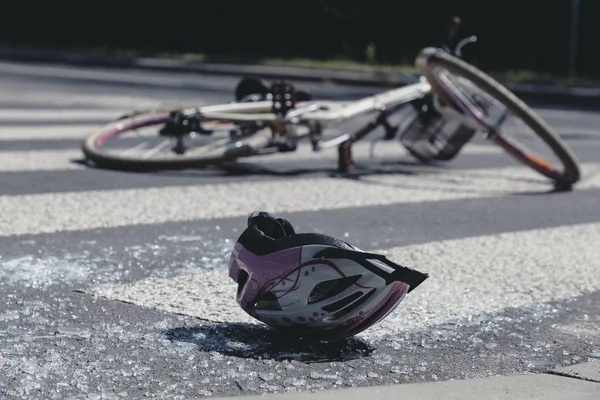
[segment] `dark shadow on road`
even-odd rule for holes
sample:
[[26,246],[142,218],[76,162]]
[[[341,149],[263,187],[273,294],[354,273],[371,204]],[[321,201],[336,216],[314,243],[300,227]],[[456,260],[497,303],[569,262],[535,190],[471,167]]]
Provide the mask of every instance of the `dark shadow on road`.
[[356,178],[360,176],[384,174],[411,175],[418,175],[420,171],[415,171],[405,167],[437,168],[441,167],[433,163],[429,164],[424,164],[417,161],[409,160],[396,160],[392,161],[381,159],[377,162],[363,163],[356,163],[350,172],[339,172],[335,165],[337,161],[333,158],[330,167],[294,168],[290,168],[283,170],[263,165],[241,162],[221,165],[221,169],[231,174],[240,175],[261,175],[284,176],[298,176],[317,173],[324,174],[331,177],[337,177]]
[[335,166],[336,161],[332,160],[329,166],[301,167],[292,167],[288,166],[281,168],[283,162],[275,167],[257,164],[241,162],[235,162],[195,169],[138,171],[134,170],[103,168],[90,164],[83,158],[70,159],[70,162],[93,169],[112,171],[127,172],[160,176],[189,177],[196,177],[251,176],[261,176],[288,177],[318,174],[334,177],[342,176],[351,178],[363,175],[391,174],[406,175],[417,175],[420,173],[406,168],[407,167],[440,168],[434,164],[422,164],[418,162],[407,160],[395,161],[391,163],[381,162],[368,165],[358,165],[352,172],[342,173],[338,172]]
[[521,192],[517,192],[513,193],[513,195],[524,196],[529,196],[548,195],[566,193],[572,192],[575,188],[572,186],[552,186],[546,191],[541,191],[537,192],[535,191]]
[[288,337],[280,332],[262,325],[246,323],[233,323],[220,322],[201,325],[190,328],[181,327],[168,330],[165,334],[168,339],[175,342],[183,342],[195,344],[203,352],[217,352],[223,355],[244,358],[263,359],[267,358],[279,361],[293,360],[310,363],[352,360],[369,356],[374,350],[364,342],[355,338],[351,338],[336,342],[327,342],[305,341]]
[[598,135],[593,134],[573,133],[565,133],[559,132],[559,136],[564,140],[575,141],[585,141],[596,142],[600,140],[600,128],[599,131]]
[[[494,189],[489,189],[463,185],[461,181],[456,179],[455,175],[444,173],[453,170],[447,168],[443,165],[432,163],[425,164],[410,160],[398,160],[400,161],[358,164],[350,172],[340,173],[333,165],[329,167],[316,166],[312,168],[292,167],[276,168],[263,165],[248,163],[231,163],[209,168],[199,169],[152,171],[140,172],[119,170],[121,172],[140,173],[158,176],[164,176],[198,178],[208,178],[268,176],[274,178],[286,178],[308,176],[323,176],[335,179],[346,179],[369,185],[384,186],[405,189],[411,189],[440,192],[460,192],[490,194],[500,194],[504,193]],[[490,171],[483,172],[473,169],[471,174],[467,171],[464,176],[476,180],[496,181],[500,184],[507,181],[536,185],[547,183],[548,189],[506,192],[505,195],[543,195],[567,192],[572,188],[562,188],[554,187],[550,181],[543,178],[535,179],[502,176]],[[440,182],[439,186],[433,185],[430,179],[421,184],[417,182],[384,182],[368,179],[373,177],[386,176],[407,176],[429,178],[434,178]],[[87,165],[85,161],[72,159],[71,162],[97,169],[103,169]]]

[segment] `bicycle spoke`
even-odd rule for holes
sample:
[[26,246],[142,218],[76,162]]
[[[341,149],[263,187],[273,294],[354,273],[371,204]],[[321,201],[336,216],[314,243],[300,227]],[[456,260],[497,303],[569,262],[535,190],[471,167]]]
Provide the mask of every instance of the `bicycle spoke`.
[[169,143],[170,145],[170,140],[168,139],[166,139],[157,146],[145,153],[143,155],[144,158],[148,158],[153,155],[168,147]]

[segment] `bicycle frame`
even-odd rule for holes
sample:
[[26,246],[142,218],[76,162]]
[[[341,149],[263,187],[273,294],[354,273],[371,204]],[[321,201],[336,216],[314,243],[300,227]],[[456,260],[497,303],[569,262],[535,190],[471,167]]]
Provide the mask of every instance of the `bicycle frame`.
[[[270,128],[271,134],[267,139],[264,130],[260,131],[261,143],[268,139],[267,147],[256,148],[252,145],[239,141],[236,145],[252,149],[253,154],[262,154],[273,152],[296,151],[296,141],[310,135],[314,152],[338,145],[340,170],[347,171],[352,163],[350,146],[355,142],[361,139],[381,125],[386,129],[385,139],[392,139],[396,134],[398,127],[392,127],[387,120],[388,116],[405,105],[433,93],[431,86],[425,77],[420,76],[415,82],[354,101],[311,100],[297,103],[284,111],[273,108],[281,103],[272,99],[195,107],[179,110],[180,116],[194,119],[194,125],[199,127],[202,133],[210,134],[213,129],[205,129],[200,126],[211,121],[228,122],[233,125],[243,125],[248,124]],[[380,112],[377,118],[351,134],[342,134],[328,140],[321,140],[321,130],[370,112]],[[470,36],[459,42],[453,52],[460,56],[464,46],[477,40],[477,36]],[[308,132],[301,134],[289,129],[289,125],[296,126],[306,125]],[[450,26],[448,40],[453,38],[452,28],[461,22],[455,18]],[[444,114],[449,118],[457,117],[451,110]]]
[[[351,157],[351,144],[359,140],[380,126],[384,126],[386,132],[385,139],[391,139],[395,136],[397,129],[389,124],[387,117],[398,109],[411,102],[421,98],[431,92],[431,86],[424,77],[419,77],[418,82],[383,92],[354,101],[340,101],[320,100],[300,102],[296,104],[282,114],[274,112],[274,100],[242,102],[178,109],[175,119],[186,123],[193,130],[197,129],[203,134],[209,134],[216,130],[223,130],[223,125],[217,122],[226,122],[234,126],[242,126],[246,124],[259,127],[268,127],[251,133],[237,143],[238,147],[244,149],[244,156],[296,151],[298,141],[308,136],[311,140],[313,151],[320,151],[331,147],[338,146],[339,155],[338,159],[339,169],[343,172],[348,171],[353,163]],[[369,112],[379,112],[378,118],[351,134],[345,133],[324,141],[321,137],[322,130]],[[175,134],[178,146],[184,148],[182,136]],[[206,129],[206,124],[210,125],[211,121],[216,122],[218,127]],[[302,126],[309,129],[302,133],[297,128]],[[254,142],[261,143],[258,147]],[[257,141],[251,140],[256,136]]]
[[[423,78],[420,82],[368,96],[356,101],[341,101],[317,100],[299,103],[297,110],[290,112],[291,117],[285,118],[287,122],[294,123],[305,122],[303,123],[317,122],[327,125],[337,124],[366,113],[386,108],[398,103],[405,104],[422,97],[431,91],[431,86]],[[245,103],[233,103],[192,108],[182,110],[184,115],[200,114],[204,120],[225,121],[234,123],[253,122],[271,123],[282,122],[271,110],[272,102],[270,100]]]
[[[141,116],[146,125],[137,125],[132,122],[116,123],[112,130],[95,132],[84,142],[83,153],[98,164],[145,169],[216,165],[262,154],[295,151],[299,140],[309,136],[314,152],[337,146],[339,151],[339,169],[346,172],[352,164],[351,145],[379,127],[385,130],[384,141],[398,137],[408,152],[421,161],[438,160],[450,161],[476,133],[484,133],[490,140],[490,125],[465,108],[470,102],[460,96],[460,90],[442,87],[424,58],[417,58],[416,63],[423,76],[407,75],[406,85],[351,101],[313,100],[306,91],[296,89],[288,80],[269,82],[251,77],[245,77],[236,85],[234,102],[214,105],[191,105],[134,112],[119,119]],[[156,133],[165,139],[163,143],[176,142],[169,150],[173,153],[161,159],[147,160],[134,156],[105,154],[102,146],[105,140],[115,138],[122,133],[147,125],[162,125]],[[463,47],[478,40],[476,36],[468,37],[453,45],[459,18],[453,18],[446,40],[433,48],[461,59]],[[368,113],[378,115],[353,133],[334,134],[327,138],[325,129]],[[190,139],[199,136],[207,136],[218,131],[229,136],[215,143],[198,147],[189,146]],[[439,53],[440,60],[464,70],[465,64]],[[392,125],[388,116],[404,109],[410,112],[401,116],[401,121]],[[448,91],[459,98],[452,100],[441,93]],[[492,123],[494,129],[503,121],[499,120]],[[548,131],[548,136],[553,139],[552,132]]]

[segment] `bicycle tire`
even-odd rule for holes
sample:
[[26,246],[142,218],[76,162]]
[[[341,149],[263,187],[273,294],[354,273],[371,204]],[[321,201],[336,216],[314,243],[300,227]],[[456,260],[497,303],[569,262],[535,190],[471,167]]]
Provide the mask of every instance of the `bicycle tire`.
[[169,113],[166,109],[159,113],[151,112],[135,113],[135,120],[126,121],[128,117],[116,120],[100,128],[86,137],[82,143],[81,147],[86,160],[93,162],[99,168],[133,171],[174,170],[205,167],[213,165],[217,166],[225,162],[232,162],[240,158],[256,155],[259,150],[268,147],[272,134],[270,128],[264,128],[249,136],[223,146],[205,154],[183,155],[174,154],[157,159],[148,159],[142,160],[124,155],[110,154],[103,151],[100,145],[110,138],[138,128],[164,124],[169,118]]
[[495,133],[489,138],[517,160],[541,174],[554,181],[560,187],[570,187],[580,179],[580,171],[577,159],[573,152],[551,127],[548,123],[519,98],[504,86],[491,77],[472,65],[439,49],[430,47],[422,50],[416,60],[416,66],[422,75],[426,77],[432,88],[440,98],[449,103],[453,103],[450,96],[438,82],[432,72],[433,68],[437,66],[459,74],[476,84],[481,89],[492,95],[535,132],[538,137],[551,149],[563,165],[564,169],[562,173],[550,169],[549,164],[543,160],[534,156],[529,156],[524,152],[514,146],[499,134]]

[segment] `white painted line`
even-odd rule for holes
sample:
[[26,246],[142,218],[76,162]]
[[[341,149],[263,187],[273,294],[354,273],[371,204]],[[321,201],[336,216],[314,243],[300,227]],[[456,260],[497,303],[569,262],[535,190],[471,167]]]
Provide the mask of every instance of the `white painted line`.
[[88,135],[99,127],[98,123],[74,126],[70,125],[57,127],[53,126],[12,126],[8,127],[0,125],[0,151],[3,146],[2,141],[23,140],[56,140],[73,139],[84,140]]
[[[470,171],[447,171],[436,173],[395,176],[380,176],[364,182],[337,178],[310,178],[260,182],[228,183],[198,186],[178,186],[174,187],[36,194],[30,195],[0,195],[0,236],[32,234],[145,224],[154,224],[176,221],[222,218],[247,215],[249,211],[256,209],[268,209],[274,212],[296,212],[408,203],[505,196],[515,192],[547,192],[551,186],[543,179],[527,181],[519,179],[529,177],[530,173],[526,168],[483,171],[481,180]],[[600,186],[600,172],[590,176],[577,190]],[[599,167],[595,164],[585,169]]]
[[566,135],[568,141],[568,135],[577,135],[588,136],[594,140],[598,140],[600,137],[600,124],[598,129],[592,128],[583,128],[563,127],[557,126],[553,128],[559,135]]
[[80,120],[95,121],[105,120],[109,122],[121,116],[124,112],[116,110],[101,110],[79,109],[71,109],[65,110],[61,109],[51,110],[27,110],[19,109],[15,110],[7,109],[0,109],[0,123],[7,120],[12,121],[35,122],[73,120]]
[[111,109],[123,113],[130,110],[145,108],[151,108],[161,104],[166,99],[156,98],[112,95],[92,94],[88,94],[73,92],[69,92],[58,95],[56,93],[44,91],[35,91],[29,92],[23,91],[23,87],[5,88],[3,84],[0,94],[0,103],[6,103],[10,105],[10,109],[16,109],[20,106],[24,110],[28,110],[33,113],[37,109],[45,109],[52,110],[62,106],[66,109],[76,108],[99,109]]
[[600,289],[600,250],[597,245],[600,234],[600,223],[584,224],[444,241],[390,249],[387,253],[389,257],[407,265],[415,266],[431,274],[431,279],[407,298],[405,311],[394,315],[380,327],[389,332],[402,323],[416,330],[457,318],[485,313],[495,313],[510,307],[527,307],[539,305],[544,302],[566,299]]
[[543,118],[548,120],[552,125],[554,120],[575,121],[587,121],[591,122],[595,121],[600,122],[600,116],[597,112],[593,111],[575,110],[565,110],[546,108],[535,108],[535,111]]
[[[568,299],[587,292],[600,290],[600,251],[596,245],[600,234],[600,223],[515,232],[430,243],[375,251],[386,253],[389,258],[401,264],[413,267],[430,274],[430,278],[406,297],[399,307],[382,322],[361,334],[372,338],[388,334],[421,330],[489,313],[497,313],[509,307],[533,307],[549,301]],[[215,270],[211,264],[206,272],[166,279],[148,279],[128,284],[108,284],[88,289],[91,293],[111,299],[125,301],[141,306],[194,316],[213,322],[257,322],[244,313],[234,301],[236,287],[227,274],[228,253],[222,257],[222,267]],[[204,265],[198,265],[197,270],[202,270]]]
[[[33,76],[38,77],[42,76],[68,79],[73,80],[81,79],[86,80],[92,79],[102,81],[124,83],[129,84],[134,83],[158,86],[156,85],[171,87],[184,87],[188,88],[197,86],[196,77],[183,75],[146,71],[141,72],[137,71],[113,71],[103,70],[99,68],[72,68],[61,66],[51,66],[47,65],[41,66],[7,63],[9,62],[0,62],[0,72],[17,74],[23,76]],[[232,90],[231,78],[224,81],[221,77],[221,79],[207,79],[202,82],[203,87],[208,86],[225,90]]]
[[12,196],[0,196],[0,236],[45,233],[61,231],[144,224],[151,224],[198,219],[207,219],[246,215],[250,210],[267,208],[273,211],[309,211],[359,206],[380,205],[409,202],[432,201],[475,196],[476,194],[407,189],[376,185],[366,185],[349,180],[322,178],[310,178],[281,181],[238,183],[192,186],[64,193],[54,193]]
[[[77,149],[71,149],[69,150],[44,150],[22,151],[10,151],[0,152],[0,172],[20,172],[43,171],[57,171],[83,169],[86,168],[84,165],[73,163],[72,160],[83,160],[83,153]],[[3,146],[0,141],[0,148]],[[2,189],[0,187],[0,194]]]

